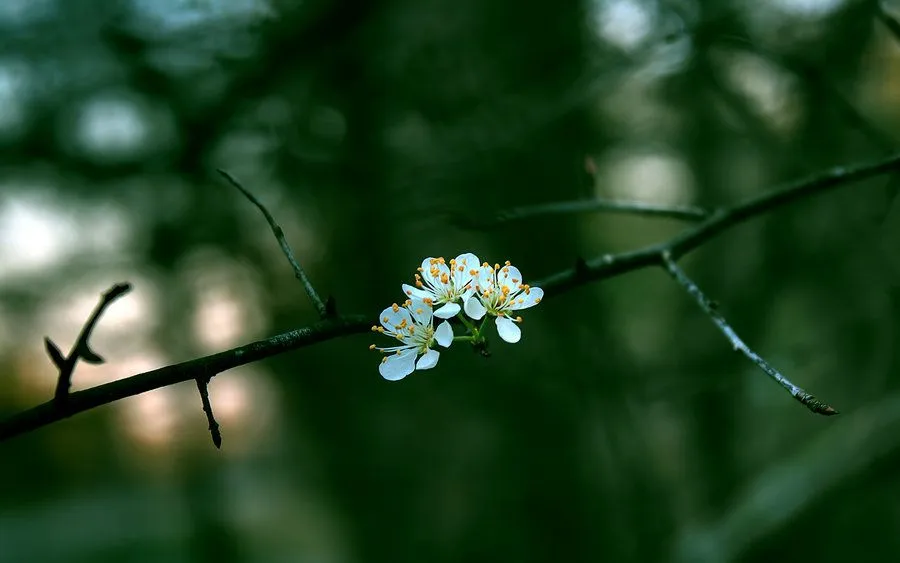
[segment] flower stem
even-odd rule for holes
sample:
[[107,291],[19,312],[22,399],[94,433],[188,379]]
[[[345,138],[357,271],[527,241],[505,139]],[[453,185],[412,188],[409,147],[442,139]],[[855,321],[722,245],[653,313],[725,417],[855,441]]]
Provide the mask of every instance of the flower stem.
[[472,335],[473,336],[477,336],[480,332],[460,311],[457,316]]
[[453,341],[463,341],[472,342],[476,339],[475,338],[474,336],[454,336]]

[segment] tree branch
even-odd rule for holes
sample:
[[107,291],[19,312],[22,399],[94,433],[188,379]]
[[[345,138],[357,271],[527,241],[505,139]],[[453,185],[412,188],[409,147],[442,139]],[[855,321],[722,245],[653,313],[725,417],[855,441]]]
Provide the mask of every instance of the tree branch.
[[103,364],[105,360],[90,348],[89,340],[99,318],[107,307],[118,298],[130,291],[131,287],[130,283],[119,283],[114,285],[102,295],[100,300],[82,329],[68,356],[64,358],[58,347],[49,337],[45,337],[45,348],[52,361],[59,371],[54,400],[61,403],[67,399],[75,366],[80,359],[92,364]]
[[216,170],[233,186],[237,189],[261,211],[267,221],[283,252],[294,271],[296,277],[304,286],[306,292],[322,319],[328,317],[330,312],[314,288],[309,278],[294,256],[292,250],[286,240],[282,229],[268,210],[254,195],[247,190],[232,176],[223,170]]
[[613,255],[607,254],[588,260],[580,260],[571,268],[549,276],[532,284],[552,291],[548,296],[571,290],[591,281],[606,279],[645,267],[662,265],[663,253],[668,252],[675,261],[723,232],[758,216],[803,199],[855,182],[900,170],[900,152],[881,159],[850,167],[837,167],[826,172],[801,180],[792,182],[758,196],[752,197],[730,207],[717,210],[707,219],[666,242],[652,245],[636,250]]
[[[216,373],[316,343],[351,334],[361,334],[370,330],[369,317],[360,315],[330,317],[309,326],[208,356],[142,373],[71,394],[63,405],[50,401],[12,416],[0,422],[0,441],[46,426],[84,411],[152,390]],[[589,261],[579,259],[572,268],[552,275],[532,285],[542,287],[547,295],[568,291],[592,281],[609,278],[645,267],[664,265],[664,256],[675,260],[727,230],[750,219],[794,202],[845,185],[900,169],[900,153],[887,158],[847,168],[835,168],[828,172],[782,187],[716,212],[699,224],[667,242],[615,255],[604,255]]]
[[540,217],[597,212],[615,213],[660,218],[667,218],[695,222],[706,218],[711,214],[707,209],[691,206],[671,206],[635,201],[626,201],[602,199],[557,202],[514,208],[497,213],[493,218],[482,221],[461,216],[456,218],[456,223],[462,227],[472,229],[489,229],[503,226],[509,223]]
[[82,412],[129,397],[160,388],[195,379],[211,372],[220,373],[226,370],[341,336],[369,332],[372,319],[361,316],[346,316],[321,321],[311,325],[215,354],[160,368],[70,394],[63,405],[51,400],[38,406],[14,415],[0,423],[0,441],[40,428]]
[[793,383],[754,352],[745,344],[717,310],[713,303],[705,296],[699,288],[678,266],[666,251],[663,256],[665,268],[675,280],[688,294],[692,296],[719,329],[731,343],[734,350],[739,351],[756,364],[770,377],[789,392],[792,397],[804,405],[813,412],[825,415],[834,415],[839,413],[834,408],[820,401],[814,396]]

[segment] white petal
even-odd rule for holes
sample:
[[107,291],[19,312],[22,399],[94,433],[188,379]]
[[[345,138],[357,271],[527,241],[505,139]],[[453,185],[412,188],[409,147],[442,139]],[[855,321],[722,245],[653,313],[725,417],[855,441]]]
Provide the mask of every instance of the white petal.
[[521,337],[521,331],[514,321],[507,317],[503,316],[498,316],[496,319],[496,324],[499,336],[505,341],[511,343],[515,343],[519,341]]
[[438,362],[440,354],[437,350],[428,350],[419,360],[415,367],[416,370],[425,370],[433,368]]
[[432,307],[421,299],[417,298],[413,298],[409,307],[409,311],[416,323],[420,325],[430,326],[432,317]]
[[434,298],[434,293],[418,288],[412,286],[407,284],[402,284],[402,288],[404,293],[410,298],[416,298],[420,299],[429,298]]
[[[450,276],[451,272],[447,264],[438,262],[436,258],[428,257],[422,263],[422,272],[419,273],[425,283],[429,283],[437,288],[449,286],[450,282]],[[442,275],[447,275],[447,281],[445,284],[441,279]],[[431,261],[435,261],[434,265]]]
[[456,257],[456,261],[457,265],[461,265],[466,266],[466,270],[474,269],[478,269],[481,264],[477,256],[471,253],[463,253]]
[[473,278],[472,270],[477,272],[480,265],[478,257],[471,253],[464,253],[456,257],[455,262],[455,268],[452,274],[454,288],[459,291],[469,283]]
[[480,320],[486,314],[486,310],[479,299],[474,296],[465,301],[464,306],[465,313],[471,318],[475,320]]
[[544,293],[541,288],[530,288],[529,293],[522,292],[518,294],[511,305],[507,308],[511,310],[516,310],[529,308],[539,303],[543,299]]
[[400,380],[414,371],[416,354],[414,349],[408,347],[408,349],[400,351],[395,354],[387,356],[387,359],[380,364],[379,371],[383,378],[390,381],[395,381]]
[[445,321],[439,325],[434,334],[435,341],[440,345],[444,347],[449,347],[453,340],[454,334],[449,322]]
[[478,270],[478,274],[474,277],[473,282],[478,293],[481,294],[488,290],[494,290],[495,286],[495,277],[493,268],[490,266],[481,266]]
[[434,316],[438,318],[446,319],[451,318],[460,312],[461,308],[457,303],[447,303],[434,311]]
[[422,261],[420,275],[424,277],[430,271],[431,265],[432,260],[437,260],[433,257],[427,257]]
[[500,287],[508,287],[511,292],[517,291],[522,283],[523,283],[521,273],[515,266],[502,266],[501,268],[497,273],[497,282]]
[[393,306],[384,309],[378,319],[389,334],[394,335],[397,331],[397,326],[408,327],[413,321],[410,312],[403,307],[398,306],[395,312]]

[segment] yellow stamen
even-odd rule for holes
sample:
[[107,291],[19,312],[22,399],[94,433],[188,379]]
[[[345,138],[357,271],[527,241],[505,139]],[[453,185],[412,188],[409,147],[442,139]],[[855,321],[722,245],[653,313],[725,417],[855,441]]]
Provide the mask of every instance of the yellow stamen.
[[535,305],[536,304],[541,302],[541,298],[535,298],[534,303],[535,301]]
[[371,344],[369,347],[370,350],[372,350],[376,349],[376,345],[375,344]]
[[416,311],[417,314],[421,314],[423,313],[423,309],[421,308],[417,308]]
[[440,276],[441,283],[445,284],[449,283],[449,278],[448,274],[444,273]]
[[390,306],[395,313],[399,311],[399,305],[395,303]]
[[523,320],[521,316],[517,316],[515,320],[517,322],[521,323]]

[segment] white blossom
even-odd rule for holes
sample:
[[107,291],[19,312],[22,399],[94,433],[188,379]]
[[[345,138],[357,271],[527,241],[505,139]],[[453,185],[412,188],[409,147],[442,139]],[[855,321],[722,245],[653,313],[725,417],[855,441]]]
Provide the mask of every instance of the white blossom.
[[437,364],[440,353],[432,348],[435,343],[448,348],[453,341],[453,330],[447,321],[442,322],[435,330],[433,326],[433,312],[431,304],[419,298],[413,298],[400,305],[396,304],[384,309],[379,318],[381,326],[372,326],[373,331],[382,333],[399,341],[398,345],[390,347],[378,347],[373,344],[369,348],[380,350],[385,355],[379,367],[380,374],[387,380],[394,381],[402,379],[414,371],[433,368]]
[[446,263],[443,257],[434,258],[430,256],[424,260],[415,277],[415,287],[404,283],[401,288],[408,297],[421,299],[426,303],[435,307],[434,316],[446,319],[453,317],[461,311],[461,306],[456,302],[460,300],[464,302],[472,293],[471,281],[478,271],[479,265],[479,258],[471,253],[463,253]]
[[496,264],[492,267],[486,262],[479,267],[473,278],[474,293],[464,301],[464,310],[468,316],[476,320],[482,319],[486,314],[494,316],[498,334],[505,342],[516,343],[521,339],[521,331],[516,323],[522,322],[521,316],[511,317],[511,312],[531,307],[538,304],[543,297],[543,290],[537,287],[531,287],[523,282],[521,272],[507,260],[504,265]]

